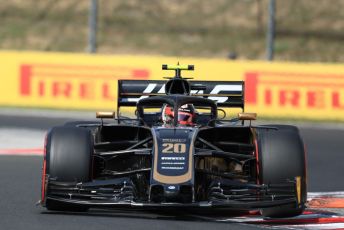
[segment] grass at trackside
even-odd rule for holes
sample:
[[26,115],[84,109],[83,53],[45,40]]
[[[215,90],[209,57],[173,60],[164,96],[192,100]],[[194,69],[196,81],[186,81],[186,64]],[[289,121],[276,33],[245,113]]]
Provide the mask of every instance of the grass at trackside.
[[[99,53],[132,54],[157,54],[179,56],[214,57],[226,58],[229,52],[235,52],[241,59],[265,59],[265,35],[267,16],[268,0],[188,0],[184,1],[156,0],[99,0],[98,49]],[[88,7],[89,1],[67,0],[48,0],[44,1],[30,0],[3,1],[0,5],[0,49],[11,49],[53,51],[84,52],[87,48],[87,33]],[[344,62],[344,22],[343,18],[344,0],[277,0],[277,34],[275,46],[275,59],[280,60],[295,61]]]

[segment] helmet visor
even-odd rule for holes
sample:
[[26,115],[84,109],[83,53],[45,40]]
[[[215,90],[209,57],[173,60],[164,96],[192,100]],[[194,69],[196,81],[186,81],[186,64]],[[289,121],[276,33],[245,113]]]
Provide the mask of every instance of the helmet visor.
[[178,121],[191,122],[192,122],[192,117],[190,113],[183,112],[179,112],[178,115]]

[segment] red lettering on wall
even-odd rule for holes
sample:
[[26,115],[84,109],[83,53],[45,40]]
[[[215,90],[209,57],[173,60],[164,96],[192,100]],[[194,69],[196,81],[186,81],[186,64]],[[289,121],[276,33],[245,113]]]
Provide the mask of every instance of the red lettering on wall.
[[264,94],[265,98],[264,98],[266,106],[267,105],[271,105],[272,103],[272,94],[271,90],[267,89],[266,89]]
[[299,92],[295,90],[281,90],[279,93],[279,101],[280,105],[284,106],[289,104],[290,105],[295,107],[299,107],[300,92]]
[[31,66],[29,65],[22,65],[20,69],[20,94],[25,96],[30,95],[31,89],[31,74],[32,76]]
[[249,104],[253,104],[257,103],[257,95],[258,77],[258,73],[254,72],[249,72],[245,74],[245,102]]
[[71,94],[72,86],[70,82],[56,82],[56,81],[52,83],[52,95],[55,97],[57,97],[61,96],[66,98],[70,98],[71,96]]
[[307,93],[307,106],[310,108],[316,108],[320,109],[325,107],[325,93],[322,91],[310,91],[308,92]]
[[[245,75],[245,99],[247,104],[266,106],[281,106],[279,107],[290,106],[297,108],[304,106],[310,109],[339,109],[344,110],[344,95],[340,95],[340,91],[344,86],[344,75],[319,74],[284,72],[247,72]],[[328,79],[328,82],[324,83],[323,79]],[[265,98],[258,98],[259,95]]]
[[39,96],[42,97],[45,95],[45,83],[43,81],[39,81],[38,86]]
[[115,93],[114,91],[112,95],[111,92],[112,92],[109,85],[105,83],[105,84],[102,85],[102,98],[108,100],[115,100],[116,96],[115,97]]
[[145,79],[149,77],[149,71],[145,69],[134,69],[132,73],[132,75],[138,78],[143,78]]
[[83,99],[88,99],[86,100],[94,99],[95,95],[94,94],[94,85],[93,87],[91,83],[80,83],[79,89],[80,87],[79,94],[80,98]]
[[332,95],[332,104],[333,108],[338,109],[344,109],[344,101],[341,101],[340,98],[341,98],[340,96],[340,92],[333,92]]
[[52,98],[72,98],[91,101],[98,100],[115,100],[117,96],[115,89],[115,83],[119,79],[148,79],[150,74],[149,69],[144,69],[121,66],[90,66],[48,64],[23,64],[20,68],[20,73],[19,77],[20,83],[19,94],[26,97],[33,96]]

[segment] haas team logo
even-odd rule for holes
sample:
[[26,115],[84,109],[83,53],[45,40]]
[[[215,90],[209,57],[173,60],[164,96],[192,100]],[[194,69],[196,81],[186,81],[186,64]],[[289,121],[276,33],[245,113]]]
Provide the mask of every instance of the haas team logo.
[[[243,90],[243,86],[242,84],[238,85],[212,82],[211,84],[204,82],[206,85],[207,89],[205,90],[191,90],[191,95],[195,95],[204,96],[219,103],[223,103],[228,101],[229,99],[229,95],[237,94],[241,95]],[[165,95],[165,84],[151,83],[150,82],[142,92],[142,94],[152,94],[154,93],[163,95],[164,93]],[[139,97],[133,98],[128,98],[128,102],[137,102],[142,99],[149,97],[146,95],[144,95]],[[213,96],[215,95],[220,95],[218,96]]]

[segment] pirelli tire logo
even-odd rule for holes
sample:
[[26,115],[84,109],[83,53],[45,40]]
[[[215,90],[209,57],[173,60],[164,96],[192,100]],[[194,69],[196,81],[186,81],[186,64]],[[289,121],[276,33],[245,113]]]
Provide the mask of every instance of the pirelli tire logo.
[[264,110],[265,111],[283,114],[284,113],[299,115],[304,115],[312,118],[318,115],[324,117],[338,117],[344,115],[344,74],[328,74],[296,72],[253,71],[251,72],[246,72],[244,76],[245,84],[245,102],[247,106]]
[[24,98],[49,99],[60,100],[72,99],[70,100],[91,101],[101,100],[104,101],[114,101],[117,97],[116,89],[117,79],[139,79],[144,80],[149,78],[151,72],[147,69],[135,68],[124,66],[106,66],[84,65],[40,64],[23,64],[20,66],[19,85],[19,95]]

